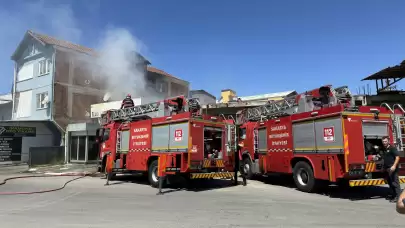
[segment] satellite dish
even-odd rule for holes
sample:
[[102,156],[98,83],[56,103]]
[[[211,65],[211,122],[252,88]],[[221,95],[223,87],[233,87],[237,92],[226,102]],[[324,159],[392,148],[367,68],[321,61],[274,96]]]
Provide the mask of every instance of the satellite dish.
[[111,98],[111,94],[108,92],[104,95],[103,100],[105,102],[106,102]]
[[43,99],[41,103],[41,104],[45,104],[44,105],[48,103],[49,102],[49,98],[47,94]]

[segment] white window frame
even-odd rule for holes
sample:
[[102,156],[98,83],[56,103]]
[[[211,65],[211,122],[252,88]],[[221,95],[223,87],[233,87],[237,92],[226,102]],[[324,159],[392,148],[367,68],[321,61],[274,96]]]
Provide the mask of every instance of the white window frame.
[[36,54],[37,53],[36,46],[35,44],[30,44],[28,48],[28,56],[32,56]]
[[[50,59],[43,59],[38,62],[38,76],[42,76],[50,73],[51,66],[52,64],[50,63],[52,63]],[[41,69],[43,65],[44,64],[45,64],[45,68],[43,73],[41,70]]]
[[40,93],[36,94],[36,108],[37,110],[46,109],[48,105],[46,102],[46,104],[42,104],[42,102],[45,96],[48,96],[48,92],[42,92],[44,93]]

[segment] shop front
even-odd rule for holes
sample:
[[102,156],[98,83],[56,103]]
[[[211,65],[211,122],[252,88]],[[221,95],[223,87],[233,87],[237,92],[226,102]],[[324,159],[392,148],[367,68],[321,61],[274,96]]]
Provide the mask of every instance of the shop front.
[[98,158],[99,147],[96,141],[96,129],[99,128],[99,124],[89,123],[77,123],[75,124],[70,124],[67,126],[66,137],[67,141],[66,144],[66,163],[96,163]]

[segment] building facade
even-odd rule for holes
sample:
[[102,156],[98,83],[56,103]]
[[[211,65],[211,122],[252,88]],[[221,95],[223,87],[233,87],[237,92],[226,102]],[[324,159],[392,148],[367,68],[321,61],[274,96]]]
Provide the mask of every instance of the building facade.
[[216,102],[216,97],[204,90],[191,90],[189,93],[189,97],[193,98],[197,98],[199,101],[201,105],[211,104],[215,104]]
[[[147,87],[154,90],[158,94],[159,98],[164,98],[178,96],[183,95],[187,96],[189,94],[189,90],[190,86],[188,82],[157,68],[148,65],[147,70],[147,74],[146,79],[147,83]],[[142,103],[148,102],[146,97],[142,99]]]
[[[65,138],[75,135],[66,134],[69,124],[81,123],[96,124],[95,120],[90,118],[90,105],[103,102],[103,97],[106,93],[107,82],[100,80],[102,73],[95,67],[86,67],[90,64],[94,64],[98,54],[95,50],[28,30],[12,56],[14,63],[14,79],[12,93],[12,114],[11,119],[22,126],[35,126],[37,132],[50,132],[50,134],[36,135],[35,144],[24,145],[27,149],[23,149],[22,162],[28,162],[28,155],[29,147],[39,145],[53,147],[64,147],[70,151],[69,147],[85,148],[89,151],[87,147],[91,142],[87,141],[92,137],[85,137],[86,140],[69,140]],[[134,53],[127,58],[133,58],[133,69],[141,72],[146,79],[149,88],[153,88],[153,92],[157,92],[161,96],[169,96],[173,94],[188,94],[189,83],[156,68],[147,66],[151,63],[138,53]],[[83,156],[70,159],[70,155],[66,160],[80,160]],[[69,128],[74,132],[77,126]],[[124,94],[131,91],[123,91]],[[79,132],[83,133],[82,128]]]

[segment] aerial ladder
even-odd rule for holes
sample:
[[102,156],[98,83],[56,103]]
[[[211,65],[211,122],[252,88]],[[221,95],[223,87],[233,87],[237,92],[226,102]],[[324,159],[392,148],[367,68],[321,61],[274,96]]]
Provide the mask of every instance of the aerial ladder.
[[333,89],[331,85],[326,85],[300,94],[287,97],[281,100],[272,102],[259,106],[238,111],[237,116],[237,123],[242,124],[248,121],[263,121],[263,120],[275,118],[296,113],[311,111],[327,106],[338,104],[338,103],[347,104],[347,108],[353,107],[352,96],[347,86],[344,86]]
[[116,121],[120,121],[122,122],[145,118],[145,117],[149,118],[154,117],[169,116],[173,114],[173,112],[177,113],[190,111],[194,117],[200,116],[200,106],[198,98],[186,98],[183,96],[179,96],[177,97],[171,98],[161,101],[144,104],[139,105],[132,107],[120,109],[109,110],[101,114],[99,121],[100,125],[104,125]]
[[[400,152],[402,156],[405,156],[405,110],[402,106],[401,104],[395,104],[391,106],[387,103],[383,103],[379,106],[387,108],[392,114],[391,117],[393,123],[393,127],[392,130],[394,138],[393,140],[394,144]],[[399,113],[394,110],[398,110],[397,109],[400,111]]]

